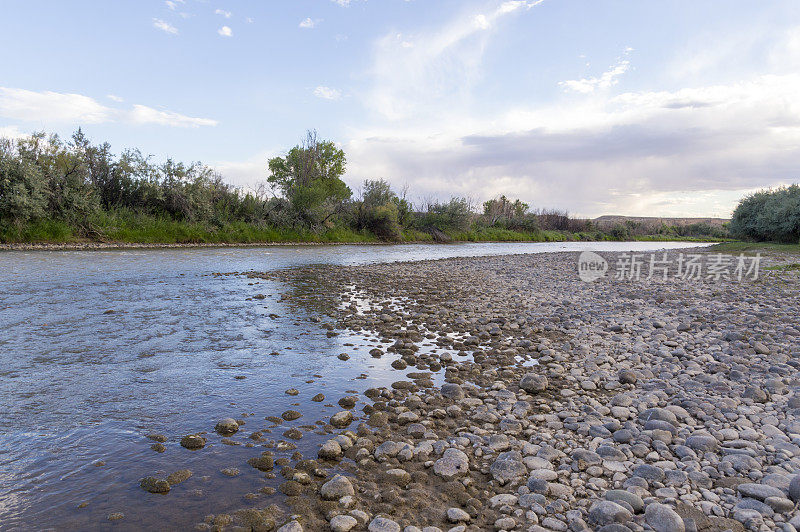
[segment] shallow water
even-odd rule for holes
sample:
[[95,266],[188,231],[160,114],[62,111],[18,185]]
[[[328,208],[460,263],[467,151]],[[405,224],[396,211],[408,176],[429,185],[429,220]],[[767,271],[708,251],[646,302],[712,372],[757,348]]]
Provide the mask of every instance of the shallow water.
[[[250,501],[242,496],[279,483],[250,468],[245,460],[258,454],[257,449],[224,445],[212,436],[204,450],[193,453],[177,445],[181,434],[212,430],[216,419],[253,414],[235,439],[243,443],[249,433],[272,425],[263,418],[292,408],[301,411],[305,417],[274,429],[271,436],[278,439],[289,426],[309,425],[340,409],[331,405],[348,391],[389,384],[405,375],[389,367],[393,357],[371,358],[368,353],[379,339],[347,334],[331,337],[313,318],[319,314],[319,301],[301,298],[303,286],[284,286],[277,282],[216,273],[271,270],[313,264],[345,265],[452,257],[581,250],[612,251],[689,247],[685,242],[486,244],[171,249],[153,250],[0,252],[0,529],[188,528],[206,515],[269,502],[267,495]],[[184,468],[193,469],[194,476],[164,496],[147,494],[138,487],[139,477],[165,474]],[[164,453],[151,451],[145,433],[160,432],[171,438]],[[297,443],[303,454],[313,454],[314,433]],[[224,467],[237,467],[242,473],[233,479],[218,473]],[[125,519],[111,523],[105,519],[112,512],[124,512]],[[309,401],[318,391],[328,396],[324,404]],[[294,398],[283,393],[292,386],[301,392]],[[344,351],[352,357],[345,363],[336,358]]]

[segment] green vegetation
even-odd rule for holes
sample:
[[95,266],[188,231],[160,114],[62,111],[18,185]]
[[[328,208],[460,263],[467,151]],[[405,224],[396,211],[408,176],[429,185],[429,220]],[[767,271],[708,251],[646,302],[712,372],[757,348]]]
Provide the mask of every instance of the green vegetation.
[[750,195],[741,200],[734,212],[730,225],[731,234],[738,238],[750,240],[798,244],[800,240],[800,186],[796,184],[787,187],[783,187],[772,190],[763,190]]
[[791,264],[771,266],[766,267],[765,269],[768,270],[781,271],[785,272],[792,271],[800,271],[800,263],[791,263]]
[[722,239],[727,234],[719,227],[667,226],[650,227],[630,221],[610,227],[598,227],[593,221],[570,217],[567,212],[554,210],[531,210],[527,204],[501,196],[485,202],[481,213],[466,198],[455,197],[447,201],[428,201],[417,207],[382,179],[366,180],[357,198],[345,183],[346,155],[332,142],[318,139],[315,132],[309,132],[304,141],[282,156],[268,160],[266,182],[256,190],[246,192],[228,185],[216,171],[198,162],[187,164],[169,160],[159,165],[136,149],[114,155],[109,144],[93,145],[79,129],[68,141],[41,133],[14,141],[0,138],[0,243],[58,243],[83,242],[166,243],[365,242],[531,241],[669,239]]
[[723,253],[736,254],[741,253],[753,255],[757,253],[784,254],[800,254],[800,244],[784,244],[769,242],[737,242],[725,242],[709,247],[709,251]]

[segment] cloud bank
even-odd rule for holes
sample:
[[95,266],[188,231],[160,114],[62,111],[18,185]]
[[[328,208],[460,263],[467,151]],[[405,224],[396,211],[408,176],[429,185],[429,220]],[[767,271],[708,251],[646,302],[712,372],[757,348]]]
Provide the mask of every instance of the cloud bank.
[[128,109],[113,108],[102,104],[93,98],[80,94],[45,91],[39,92],[16,88],[0,87],[0,117],[27,122],[35,122],[43,124],[89,124],[117,122],[139,125],[146,125],[150,124],[175,127],[188,127],[215,126],[218,122],[212,119],[186,116],[176,112],[161,110],[138,104]]

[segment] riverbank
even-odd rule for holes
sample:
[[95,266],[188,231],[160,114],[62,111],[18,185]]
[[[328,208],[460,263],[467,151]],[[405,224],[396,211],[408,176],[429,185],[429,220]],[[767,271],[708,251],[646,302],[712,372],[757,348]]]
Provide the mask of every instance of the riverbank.
[[[285,246],[353,245],[438,244],[478,243],[535,243],[558,242],[624,242],[611,239],[592,239],[584,236],[554,232],[549,232],[538,237],[529,234],[527,238],[488,238],[495,235],[460,235],[464,238],[456,237],[445,242],[431,239],[410,239],[399,242],[389,242],[372,239],[363,240],[342,238],[338,240],[321,238],[316,240],[311,239],[303,240],[250,241],[218,242],[126,242],[122,241],[106,242],[83,240],[60,242],[30,242],[0,243],[0,251],[82,251],[105,250],[146,249],[216,248],[251,248]],[[660,238],[656,236],[636,238],[631,242],[665,242],[714,243],[719,240],[706,240],[698,238]]]
[[[575,252],[538,255],[468,258],[350,267],[309,267],[250,275],[252,279],[278,280],[304,289],[281,297],[301,305],[336,294],[321,323],[333,338],[341,334],[378,335],[381,345],[369,353],[392,367],[398,376],[391,385],[320,400],[339,403],[339,411],[318,423],[294,422],[303,412],[274,413],[288,439],[264,440],[262,430],[243,435],[238,421],[228,419],[216,426],[224,441],[256,444],[250,465],[278,478],[288,512],[254,503],[237,512],[207,516],[197,527],[209,530],[221,524],[290,531],[330,529],[383,531],[454,530],[614,530],[795,530],[800,524],[795,504],[800,498],[800,347],[798,271],[761,270],[758,279],[715,278],[681,279],[674,267],[667,281],[632,280],[609,275],[591,284],[577,279]],[[312,433],[327,435],[313,456],[300,456],[291,440]],[[621,264],[624,254],[602,253],[609,264]],[[212,444],[221,436],[208,434],[201,438]],[[433,383],[443,372],[445,385]]]

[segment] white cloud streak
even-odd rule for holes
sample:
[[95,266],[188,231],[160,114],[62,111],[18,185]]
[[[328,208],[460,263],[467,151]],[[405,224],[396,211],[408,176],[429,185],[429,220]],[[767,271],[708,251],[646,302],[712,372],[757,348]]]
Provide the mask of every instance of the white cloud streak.
[[9,119],[48,125],[65,124],[126,123],[140,125],[158,125],[174,127],[192,127],[215,126],[218,122],[212,119],[186,116],[175,112],[160,110],[137,103],[129,109],[111,108],[88,96],[72,93],[62,93],[50,91],[32,91],[24,89],[0,87],[0,116]]
[[231,28],[227,26],[222,26],[222,27],[218,29],[217,33],[221,36],[226,37],[232,37],[233,33]]
[[602,73],[599,77],[584,78],[579,80],[567,80],[559,82],[559,85],[566,89],[566,90],[585,94],[589,94],[599,90],[609,89],[617,84],[620,76],[626,73],[630,67],[630,61],[626,59],[619,59],[616,64],[611,66],[607,71]]
[[153,18],[153,27],[162,31],[166,33],[175,35],[179,33],[178,29],[172,25],[168,22],[158,18]]
[[232,14],[230,11],[228,11],[221,9],[215,9],[215,14],[222,16],[227,19],[231,18]]
[[319,98],[329,100],[336,100],[340,99],[341,95],[341,91],[337,89],[324,86],[318,86],[313,90],[314,95]]
[[298,26],[299,28],[308,29],[312,29],[316,27],[321,21],[321,19],[312,19],[308,17],[301,21]]

